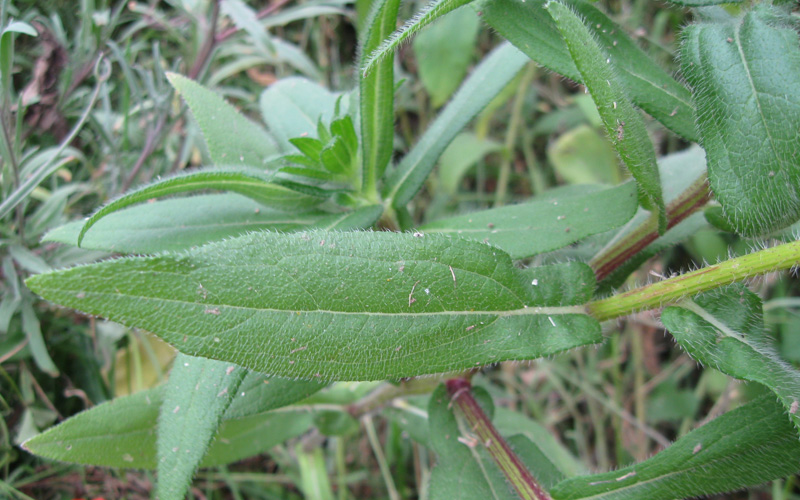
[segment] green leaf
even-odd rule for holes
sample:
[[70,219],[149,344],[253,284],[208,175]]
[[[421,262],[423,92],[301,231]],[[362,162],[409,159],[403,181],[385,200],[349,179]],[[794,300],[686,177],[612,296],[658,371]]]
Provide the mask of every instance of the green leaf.
[[16,33],[25,34],[35,37],[39,34],[30,24],[20,21],[13,21],[6,25],[0,34],[0,89],[4,93],[1,95],[5,98],[6,92],[10,93],[12,89],[12,80],[11,80],[14,51],[14,37]]
[[172,85],[182,96],[186,102],[202,132],[212,161],[216,165],[266,166],[269,158],[277,154],[278,150],[272,137],[259,125],[246,118],[216,93],[181,75],[168,72],[167,77]]
[[492,51],[474,70],[461,86],[453,98],[423,134],[417,143],[403,158],[399,165],[388,176],[384,189],[384,199],[390,199],[395,207],[405,206],[416,194],[422,186],[442,153],[461,130],[512,80],[528,61],[527,57],[509,44],[502,44]]
[[[565,3],[574,9],[585,21],[587,27],[605,52],[612,57],[621,83],[627,90],[634,103],[674,132],[688,140],[693,141],[697,140],[690,92],[657,64],[617,25],[590,2],[579,0],[570,0]],[[548,0],[529,0],[522,2],[511,0],[478,0],[471,5],[491,27],[542,66],[579,82],[581,77],[553,20],[543,7]]]
[[247,372],[244,368],[231,364],[203,358],[195,358],[179,353],[174,362],[166,388],[158,422],[157,440],[158,470],[157,497],[162,500],[184,500],[196,468],[203,458],[217,430],[225,412],[235,396]]
[[502,144],[490,139],[482,139],[470,132],[463,132],[455,137],[442,154],[439,161],[439,189],[451,197],[456,194],[461,180],[471,166],[476,164],[488,154],[504,150]]
[[329,171],[335,174],[349,174],[352,168],[352,160],[345,144],[344,140],[338,137],[334,137],[322,150],[320,154],[320,158],[323,166]]
[[601,183],[615,185],[621,181],[619,161],[612,145],[598,133],[596,129],[587,125],[581,125],[561,135],[548,147],[547,155],[557,174],[569,184],[590,184]]
[[[316,210],[295,214],[269,209],[254,201],[237,194],[213,194],[163,200],[129,207],[108,215],[96,223],[80,243],[83,248],[116,252],[144,254],[180,250],[258,230],[268,230],[288,232],[301,229],[320,228],[345,230],[371,227],[382,214],[382,206],[369,206],[338,214],[331,214]],[[85,220],[71,222],[48,232],[42,239],[77,246],[77,239]]]
[[521,434],[516,434],[507,439],[508,444],[526,467],[540,484],[544,490],[549,490],[558,483],[564,480],[566,476],[558,468],[536,444],[526,436]]
[[[117,398],[80,413],[25,442],[23,448],[41,457],[78,464],[126,468],[157,469],[157,424],[166,389],[162,386],[156,388]],[[303,433],[311,426],[311,414],[304,411],[269,412],[269,410],[297,402],[325,386],[315,382],[300,382],[278,379],[271,379],[252,371],[245,378],[227,411],[201,466],[223,465],[260,453],[285,440]]]
[[264,121],[267,125],[269,130],[276,139],[282,151],[289,153],[293,150],[289,139],[308,136],[313,138],[317,133],[317,124],[321,120],[327,124],[333,117],[338,96],[312,81],[298,77],[283,78],[272,85],[263,92],[260,98],[260,105]]
[[304,498],[308,500],[334,500],[334,496],[332,490],[326,467],[325,458],[322,452],[322,448],[318,446],[314,447],[310,450],[306,450],[302,443],[298,443],[295,450],[300,470],[300,488],[304,494]]
[[436,108],[442,106],[457,88],[466,74],[473,57],[480,25],[478,16],[471,9],[457,9],[441,18],[435,24],[420,32],[413,42],[413,47],[418,67],[419,78],[431,98],[431,105]]
[[21,309],[22,329],[24,332],[35,363],[38,368],[52,377],[59,376],[59,371],[49,354],[47,348],[41,329],[41,326],[38,318],[29,299],[21,301]]
[[745,14],[736,24],[696,24],[684,30],[684,42],[681,53],[683,73],[693,88],[701,144],[708,154],[708,173],[711,189],[722,206],[725,218],[740,233],[747,236],[756,236],[789,226],[800,218],[800,170],[796,159],[800,142],[796,131],[800,128],[800,50],[797,33],[792,28],[773,26],[768,20],[771,13],[763,7]]
[[577,194],[562,196],[546,194],[530,202],[486,210],[436,221],[422,226],[422,230],[454,234],[480,241],[485,241],[498,246],[510,254],[513,259],[521,259],[567,246],[588,236],[622,226],[632,218],[637,209],[636,186],[632,182],[608,189],[599,189],[595,186],[583,186]]
[[178,193],[211,189],[215,189],[236,192],[269,207],[290,210],[295,210],[312,207],[321,203],[323,198],[301,193],[269,181],[272,177],[250,169],[245,170],[231,169],[229,170],[202,170],[157,181],[127,194],[107,204],[93,215],[84,225],[78,237],[77,243],[79,247],[84,236],[91,227],[105,216],[131,205],[152,199]]
[[734,285],[696,296],[692,301],[687,300],[679,306],[669,307],[662,312],[662,322],[677,341],[694,359],[738,379],[759,382],[774,391],[790,415],[791,419],[800,430],[800,372],[779,357],[768,337],[763,324],[761,299],[742,285]]
[[615,471],[569,479],[559,484],[550,491],[554,500],[577,500],[581,499],[606,500],[667,500],[708,495],[735,490],[791,475],[800,470],[800,443],[794,430],[780,405],[771,396],[763,396],[714,420],[682,437],[668,448],[645,461]]
[[324,145],[319,139],[307,137],[297,137],[289,140],[291,144],[297,148],[304,155],[315,162],[319,162],[320,158],[320,154]]
[[[359,79],[361,128],[362,140],[363,188],[369,192],[375,192],[377,182],[382,176],[391,158],[393,149],[394,109],[394,58],[387,58],[375,65],[374,71],[362,74]],[[360,63],[364,64],[364,60],[396,27],[400,0],[383,0],[375,2],[367,23],[368,27],[360,47],[361,57]]]
[[472,500],[501,499],[514,500],[519,498],[488,453],[483,445],[475,442],[465,423],[458,420],[453,411],[450,398],[444,386],[440,385],[431,396],[428,410],[431,446],[437,455],[437,462],[431,474],[429,490],[431,498],[457,498],[461,500]]
[[[31,277],[27,286],[49,300],[155,333],[187,354],[229,361],[266,374],[322,380],[375,380],[454,371],[510,359],[533,359],[602,340],[598,323],[575,307],[554,307],[536,302],[531,285],[503,251],[488,245],[438,234],[352,233],[317,231],[291,234],[255,233],[172,255],[119,259]],[[562,286],[558,282],[538,286]]]
[[374,50],[366,54],[367,56],[362,65],[362,73],[367,74],[372,71],[383,60],[394,53],[397,48],[408,40],[421,29],[448,13],[460,7],[472,2],[474,0],[431,0],[428,4],[410,19],[398,30],[385,40]]
[[546,8],[555,20],[576,66],[597,107],[606,130],[622,160],[638,183],[642,205],[653,212],[658,218],[659,233],[664,234],[667,224],[666,213],[654,148],[650,140],[642,118],[627,98],[625,88],[617,79],[611,59],[596,42],[592,34],[577,15],[567,6],[557,1],[547,3]]

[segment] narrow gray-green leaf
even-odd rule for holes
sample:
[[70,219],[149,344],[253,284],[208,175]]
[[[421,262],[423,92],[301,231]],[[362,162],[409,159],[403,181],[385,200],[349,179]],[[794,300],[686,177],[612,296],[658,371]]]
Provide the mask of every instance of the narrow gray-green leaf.
[[660,233],[666,232],[666,213],[654,148],[648,135],[642,118],[629,101],[624,87],[617,79],[611,57],[604,52],[595,40],[592,34],[577,15],[567,6],[557,1],[551,1],[545,7],[554,18],[577,68],[597,107],[605,128],[621,159],[638,183],[643,206],[656,214]]
[[560,483],[549,492],[555,500],[666,500],[711,495],[760,484],[796,473],[800,467],[800,444],[796,433],[779,403],[769,396],[762,396],[746,405],[727,413],[682,437],[668,448],[645,461],[611,472],[573,478]]
[[530,202],[486,210],[436,221],[422,226],[423,231],[448,233],[493,244],[508,252],[513,259],[521,259],[567,246],[589,236],[622,226],[632,218],[638,207],[635,183],[627,183],[613,188],[601,189],[595,186],[586,186],[578,193],[562,196],[545,194]]
[[328,475],[325,460],[321,447],[316,446],[309,450],[305,449],[303,443],[298,443],[295,449],[296,454],[300,471],[300,487],[306,500],[334,500],[334,496]]
[[405,155],[396,169],[389,174],[384,189],[384,199],[390,199],[395,207],[405,206],[416,194],[422,186],[442,153],[463,128],[512,80],[528,61],[526,56],[509,44],[502,44],[495,49],[478,65],[464,82],[454,96],[420,138],[416,145]]
[[[24,448],[37,455],[50,459],[79,464],[111,467],[157,469],[157,423],[166,388],[160,387],[117,398],[80,413],[49,429],[24,443]],[[272,379],[251,371],[245,378],[227,411],[201,466],[222,465],[266,451],[274,445],[304,432],[310,427],[312,416],[309,412],[290,411],[274,412],[268,411],[302,400],[325,386],[319,383]]]
[[[332,214],[316,210],[295,214],[270,209],[246,197],[235,194],[212,194],[162,200],[129,207],[108,215],[97,222],[81,241],[81,248],[127,253],[147,254],[168,251],[181,250],[254,231],[265,230],[288,232],[304,229],[316,228],[345,230],[370,228],[382,214],[382,206],[369,206],[338,214]],[[77,246],[77,240],[85,220],[71,222],[48,232],[42,239]]]
[[279,152],[272,137],[259,125],[246,118],[216,93],[181,75],[168,72],[167,77],[172,85],[183,97],[202,132],[212,161],[217,165],[266,166],[268,159]]
[[176,176],[158,181],[131,192],[107,204],[92,216],[84,225],[78,237],[77,243],[79,247],[87,231],[97,222],[106,216],[128,206],[155,198],[166,196],[178,193],[212,189],[236,192],[269,207],[290,210],[306,209],[322,203],[324,198],[301,193],[269,181],[271,177],[254,170],[230,169],[232,170],[204,170]]
[[280,80],[265,90],[260,97],[260,105],[263,117],[271,134],[277,139],[279,147],[286,153],[291,153],[294,149],[289,140],[296,137],[315,137],[317,133],[317,125],[321,119],[326,124],[333,118],[338,95],[307,79],[298,77],[291,77]]
[[[382,176],[391,158],[393,148],[394,110],[394,58],[386,58],[376,64],[373,71],[362,74],[359,80],[361,128],[362,138],[362,152],[363,186],[369,192],[375,192],[377,182]],[[363,64],[365,59],[396,27],[400,0],[382,0],[374,3],[372,11],[367,23],[367,29],[360,50]]]
[[21,301],[21,310],[22,328],[24,332],[35,363],[38,368],[52,377],[59,376],[59,371],[49,354],[47,348],[41,329],[41,326],[30,299]]
[[730,225],[745,236],[757,236],[789,226],[800,218],[800,170],[798,164],[800,117],[800,46],[797,33],[789,27],[772,26],[768,20],[770,13],[763,7],[745,14],[737,24],[698,24],[685,29],[682,51],[683,73],[693,88],[701,143],[708,155],[708,173],[710,185]]
[[742,285],[735,285],[696,296],[693,301],[687,301],[679,306],[666,308],[662,313],[662,320],[667,329],[684,349],[695,359],[735,378],[758,382],[765,385],[775,392],[789,414],[792,421],[800,430],[800,372],[780,358],[769,339],[763,323],[761,299]]
[[[322,380],[376,380],[454,371],[510,359],[533,359],[602,340],[598,323],[575,307],[550,307],[536,301],[531,284],[502,250],[472,241],[434,234],[310,232],[289,234],[255,233],[172,255],[120,259],[31,277],[27,286],[51,301],[154,332],[187,354],[229,361],[266,374]],[[561,286],[553,282],[538,286]]]
[[438,189],[448,195],[453,196],[457,193],[460,182],[469,169],[481,160],[488,154],[503,151],[503,145],[491,139],[482,139],[470,132],[463,132],[455,137],[441,155],[438,170],[439,180]]
[[372,71],[380,62],[394,53],[400,45],[407,41],[417,32],[440,17],[460,7],[470,3],[475,0],[431,0],[428,4],[410,19],[398,30],[385,40],[375,49],[369,53],[365,54],[367,56],[362,66],[362,73],[367,74]]
[[[689,140],[697,140],[690,92],[649,57],[623,30],[590,2],[579,0],[568,0],[564,3],[575,9],[586,21],[586,25],[603,48],[614,60],[618,75],[634,103],[677,134]],[[529,0],[522,2],[511,0],[477,0],[472,6],[490,26],[538,63],[569,78],[581,82],[581,77],[553,20],[542,7],[549,0]]]
[[225,414],[248,370],[232,364],[203,358],[196,358],[179,353],[174,362],[167,384],[158,422],[157,440],[158,470],[157,495],[160,500],[182,500],[185,496],[196,468],[203,458]]
[[440,385],[431,396],[428,411],[429,433],[431,441],[431,448],[437,453],[437,462],[431,474],[430,487],[431,498],[456,498],[462,500],[515,500],[519,498],[482,444],[476,442],[465,423],[459,421],[454,413],[449,395],[444,386]]

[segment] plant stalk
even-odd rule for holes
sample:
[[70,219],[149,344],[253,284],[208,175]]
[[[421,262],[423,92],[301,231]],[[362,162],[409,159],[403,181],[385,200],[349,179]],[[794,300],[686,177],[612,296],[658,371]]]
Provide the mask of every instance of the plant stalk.
[[640,310],[654,309],[678,301],[683,298],[760,275],[775,271],[789,269],[800,264],[800,241],[794,241],[732,259],[672,278],[600,300],[590,302],[586,307],[588,313],[599,321],[607,320],[631,314]]
[[550,500],[551,498],[544,490],[498,432],[472,395],[470,382],[462,378],[446,380],[446,387],[452,401],[457,406],[464,417],[470,429],[474,431],[480,442],[479,446],[484,446],[496,464],[521,498],[525,500]]
[[[655,216],[651,216],[639,226],[620,240],[600,252],[589,264],[594,271],[598,282],[606,278],[626,261],[645,248],[659,237],[657,229],[657,220]],[[705,172],[683,192],[680,196],[667,206],[668,230],[675,226],[706,205],[711,196]]]

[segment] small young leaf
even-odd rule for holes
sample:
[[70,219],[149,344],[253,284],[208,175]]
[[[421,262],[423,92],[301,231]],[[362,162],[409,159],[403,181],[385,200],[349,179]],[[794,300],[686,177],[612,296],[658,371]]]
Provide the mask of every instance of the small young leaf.
[[[347,230],[370,228],[382,214],[382,206],[363,207],[350,212],[332,214],[316,210],[295,214],[273,210],[243,196],[235,194],[213,194],[163,200],[132,206],[110,214],[97,222],[82,240],[81,247],[88,249],[128,253],[147,254],[185,249],[253,231],[266,230],[289,232],[302,229],[318,228]],[[52,241],[77,246],[77,238],[85,222],[81,220],[68,223],[49,232],[44,236],[43,241]]]
[[[154,332],[185,353],[229,361],[267,374],[323,380],[375,380],[454,371],[510,359],[532,359],[602,340],[598,323],[575,307],[554,307],[536,300],[530,283],[502,250],[475,242],[434,234],[312,232],[291,234],[255,233],[172,255],[120,259],[32,277],[28,281],[29,288],[58,303]],[[562,286],[557,281],[538,286]]]
[[245,117],[218,95],[187,78],[175,73],[168,73],[167,77],[172,85],[183,96],[203,134],[211,158],[215,165],[265,166],[269,158],[277,154],[278,150],[272,137],[260,126]]
[[745,405],[729,412],[682,437],[668,448],[645,461],[611,472],[568,479],[557,485],[550,492],[554,500],[579,500],[583,499],[604,500],[664,500],[711,495],[762,483],[794,474],[800,469],[800,445],[796,433],[780,405],[770,396],[763,396]]
[[368,74],[383,60],[394,53],[398,47],[408,40],[421,29],[448,13],[460,7],[470,3],[475,0],[432,0],[390,37],[382,42],[375,50],[365,54],[367,56],[362,64],[362,74]]
[[739,379],[758,382],[767,386],[778,396],[795,425],[800,429],[800,372],[780,358],[768,339],[763,322],[761,299],[742,285],[735,285],[696,296],[692,301],[687,301],[679,306],[669,307],[662,312],[662,322],[677,341],[693,358],[726,374]]
[[321,164],[330,172],[336,174],[347,174],[351,173],[352,167],[352,159],[347,149],[344,139],[335,136],[322,150],[320,154]]
[[681,52],[683,73],[692,87],[697,108],[697,122],[702,144],[708,155],[708,174],[710,185],[730,225],[746,236],[758,236],[789,226],[800,218],[800,170],[796,161],[800,144],[797,133],[800,128],[800,45],[797,34],[792,28],[773,26],[768,20],[770,12],[764,8],[758,8],[746,14],[735,24],[696,24],[684,30],[684,41]]
[[632,218],[638,207],[635,184],[629,182],[613,188],[599,190],[597,186],[581,187],[578,193],[562,196],[545,194],[531,202],[501,207],[449,218],[426,224],[421,229],[428,231],[456,234],[471,239],[488,242],[498,246],[510,254],[513,259],[521,259],[567,246],[589,236],[622,226]]
[[569,7],[557,1],[552,1],[546,5],[564,39],[575,64],[597,107],[607,132],[613,143],[620,157],[638,183],[642,205],[653,212],[658,218],[659,233],[663,234],[666,230],[666,213],[656,160],[655,152],[641,117],[628,100],[624,88],[617,78],[609,56],[605,54],[581,20]]
[[[157,424],[166,389],[161,386],[127,396],[119,397],[78,414],[25,442],[22,446],[32,453],[50,459],[79,464],[123,468],[157,469],[156,441]],[[325,386],[316,382],[302,382],[268,378],[251,371],[241,384],[239,391],[227,411],[201,466],[223,465],[267,450],[276,444],[302,433],[311,426],[311,414],[304,411],[269,412],[269,410],[294,403],[305,398]]]
[[[362,153],[363,185],[365,190],[372,191],[376,189],[376,183],[382,176],[391,158],[393,147],[394,109],[394,58],[387,58],[375,65],[374,71],[363,73],[359,79],[361,131],[362,135]],[[395,29],[400,0],[382,0],[374,2],[372,11],[367,23],[368,28],[360,47],[361,57],[360,64]]]
[[291,153],[294,149],[290,142],[292,138],[309,136],[313,137],[317,131],[317,124],[321,120],[327,123],[333,118],[338,96],[318,84],[306,79],[298,77],[291,77],[280,80],[265,90],[260,97],[260,105],[264,121],[267,125],[269,130],[276,139],[281,150],[286,153]]
[[[612,57],[620,79],[634,103],[677,134],[689,140],[697,140],[690,93],[631,40],[621,27],[617,25],[590,2],[575,0],[565,0],[567,4],[585,19],[587,27],[605,51]],[[580,82],[581,77],[553,20],[543,7],[548,0],[528,0],[524,3],[513,0],[478,0],[471,5],[491,27],[538,63],[553,71]]]
[[79,247],[85,235],[91,227],[105,216],[131,205],[152,199],[178,193],[214,189],[236,192],[267,206],[280,209],[294,210],[312,207],[321,203],[323,198],[301,193],[270,181],[272,177],[251,169],[244,170],[231,169],[229,170],[204,170],[176,176],[158,181],[122,196],[103,207],[86,222],[80,232],[77,243]]
[[461,86],[453,98],[424,133],[416,144],[404,157],[396,169],[389,174],[384,189],[384,199],[390,199],[395,207],[403,207],[413,198],[422,186],[442,153],[456,136],[516,75],[529,61],[525,55],[509,44],[502,44],[492,51],[474,70]]
[[318,139],[307,137],[298,137],[296,138],[290,139],[291,144],[297,148],[304,155],[315,162],[319,162],[320,158],[320,154],[324,146],[322,142]]
[[162,500],[182,500],[185,496],[196,468],[203,458],[218,428],[224,414],[248,371],[233,364],[202,358],[195,358],[179,353],[174,362],[167,384],[158,422],[157,440],[158,470],[157,497]]
[[412,43],[418,67],[419,78],[430,96],[432,106],[438,108],[443,105],[458,87],[467,72],[475,51],[475,45],[480,26],[479,17],[470,9],[457,9],[444,16],[431,26],[419,33]]

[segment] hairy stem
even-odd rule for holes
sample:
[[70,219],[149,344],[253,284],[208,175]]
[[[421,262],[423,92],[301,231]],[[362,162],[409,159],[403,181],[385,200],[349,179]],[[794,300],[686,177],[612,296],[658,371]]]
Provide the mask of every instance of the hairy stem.
[[[657,229],[657,221],[654,217],[650,217],[626,236],[604,249],[589,263],[595,273],[597,280],[600,281],[607,277],[626,261],[645,248],[659,237]],[[675,200],[667,206],[667,229],[669,230],[706,205],[711,195],[708,186],[706,174],[704,174],[694,182]]]
[[607,298],[589,303],[586,307],[589,314],[601,321],[624,316],[640,310],[652,309],[676,302],[682,298],[774,271],[788,269],[800,264],[800,241],[794,241],[732,259],[672,278]]
[[472,395],[470,382],[462,378],[446,380],[446,387],[452,401],[462,414],[471,430],[475,432],[479,442],[479,446],[484,446],[496,464],[521,498],[527,500],[547,500],[551,498],[544,490],[498,432]]

